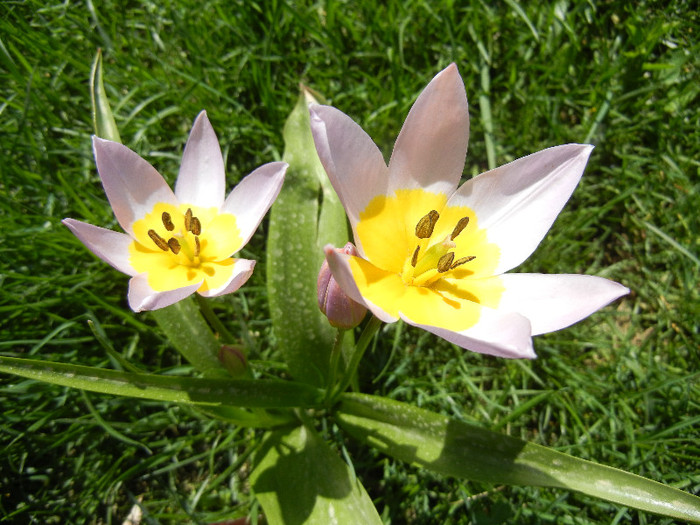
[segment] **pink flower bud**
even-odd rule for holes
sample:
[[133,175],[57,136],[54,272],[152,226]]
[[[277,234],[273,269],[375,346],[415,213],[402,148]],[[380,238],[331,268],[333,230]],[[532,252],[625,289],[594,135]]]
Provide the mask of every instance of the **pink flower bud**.
[[247,371],[247,363],[245,355],[241,349],[235,346],[227,345],[222,345],[217,356],[219,360],[232,377],[237,378],[243,377]]
[[[346,329],[354,328],[361,322],[365,315],[367,309],[362,305],[356,302],[346,295],[340,287],[334,278],[329,267],[328,262],[324,260],[319,273],[317,285],[318,293],[318,303],[321,310],[328,319],[331,325],[337,328]],[[358,255],[356,248],[352,243],[348,242],[343,249],[336,248],[337,252],[355,256]]]

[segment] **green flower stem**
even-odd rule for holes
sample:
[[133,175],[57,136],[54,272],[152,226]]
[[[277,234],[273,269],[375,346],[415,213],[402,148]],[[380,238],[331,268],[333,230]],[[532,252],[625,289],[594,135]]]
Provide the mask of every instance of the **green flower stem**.
[[194,294],[195,299],[200,310],[206,320],[216,333],[218,333],[222,343],[234,343],[237,341],[234,337],[220,320],[211,307],[208,299],[198,294]]
[[366,325],[352,353],[347,367],[342,380],[330,398],[334,399],[339,395],[345,391],[352,382],[356,374],[361,360],[371,340],[381,326],[382,322],[376,316],[372,316]]
[[338,327],[334,343],[331,353],[330,358],[329,376],[328,380],[326,401],[330,400],[332,396],[331,396],[335,382],[342,350],[343,342],[345,330]]

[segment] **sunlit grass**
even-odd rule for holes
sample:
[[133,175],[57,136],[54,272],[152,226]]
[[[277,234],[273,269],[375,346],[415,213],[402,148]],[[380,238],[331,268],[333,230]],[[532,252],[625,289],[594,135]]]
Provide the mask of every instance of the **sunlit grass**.
[[[206,108],[225,153],[229,188],[255,167],[281,156],[281,127],[294,102],[299,81],[309,85],[361,124],[387,153],[414,98],[434,74],[453,60],[464,77],[472,118],[466,177],[551,145],[587,141],[597,145],[579,188],[524,271],[598,274],[624,283],[633,293],[577,326],[535,340],[539,359],[531,362],[504,361],[464,352],[428,334],[398,324],[385,328],[360,368],[362,390],[399,399],[620,468],[696,493],[700,490],[699,408],[700,318],[698,219],[700,137],[697,114],[698,16],[688,1],[657,9],[655,4],[561,2],[542,6],[505,2],[497,7],[455,2],[329,2],[301,6],[287,2],[181,2],[4,2],[0,7],[0,218],[0,353],[99,366],[114,366],[88,326],[91,319],[126,358],[155,372],[186,373],[148,315],[135,315],[126,308],[126,278],[97,260],[59,223],[68,216],[117,229],[95,171],[90,142],[92,130],[88,84],[91,60],[103,48],[106,86],[124,142],[153,164],[172,183],[188,132],[196,113]],[[142,502],[145,523],[204,523],[247,514],[251,508],[248,455],[257,442],[255,432],[209,421],[187,408],[92,395],[5,376],[0,384],[0,512],[7,523],[121,523],[134,503]],[[348,440],[330,426],[326,434],[344,446],[386,523],[670,523],[657,518],[565,491],[488,485],[444,478],[391,460]],[[251,282],[237,295],[214,301],[214,308],[238,331],[240,318],[257,336],[264,360],[276,359],[267,349],[273,337],[266,308],[264,264],[258,264]],[[245,257],[264,259],[265,224],[244,251]]]

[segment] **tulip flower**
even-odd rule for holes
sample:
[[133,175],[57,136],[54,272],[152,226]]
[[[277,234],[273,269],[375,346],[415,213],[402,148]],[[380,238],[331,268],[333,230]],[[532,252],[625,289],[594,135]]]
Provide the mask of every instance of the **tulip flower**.
[[388,166],[374,142],[352,119],[334,107],[316,105],[311,107],[311,126],[319,157],[349,217],[358,256],[346,254],[327,246],[324,251],[335,280],[349,297],[365,306],[380,320],[391,323],[401,319],[471,351],[509,358],[535,358],[531,336],[561,329],[582,319],[629,291],[625,286],[596,276],[505,273],[522,263],[535,250],[577,185],[592,149],[591,145],[570,144],[543,150],[472,178],[458,188],[465,163],[469,130],[467,96],[457,68],[454,63],[437,75],[416,100],[396,141]]
[[173,304],[196,292],[207,298],[234,292],[247,281],[254,269],[255,261],[233,257],[249,240],[280,191],[287,165],[281,162],[272,162],[259,167],[241,181],[226,198],[224,164],[217,138],[204,110],[196,118],[185,148],[174,192],[159,173],[145,160],[128,148],[118,143],[93,137],[93,146],[97,167],[105,192],[120,225],[126,233],[121,233],[71,219],[62,222],[99,258],[131,277],[128,294],[129,305],[134,311],[153,310]]

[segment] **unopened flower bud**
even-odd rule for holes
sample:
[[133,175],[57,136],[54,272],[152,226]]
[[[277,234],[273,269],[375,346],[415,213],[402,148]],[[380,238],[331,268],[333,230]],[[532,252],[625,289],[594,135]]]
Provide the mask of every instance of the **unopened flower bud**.
[[[324,260],[319,273],[317,285],[318,291],[318,303],[321,310],[328,319],[331,325],[337,328],[346,329],[350,329],[356,327],[362,320],[366,313],[366,308],[349,297],[345,293],[340,287],[334,278],[329,267],[328,262]],[[352,243],[348,242],[343,249],[336,248],[337,252],[355,256],[358,255],[356,248]]]
[[228,345],[222,345],[217,356],[219,360],[232,377],[237,378],[243,377],[247,371],[247,362],[244,353],[239,347]]

